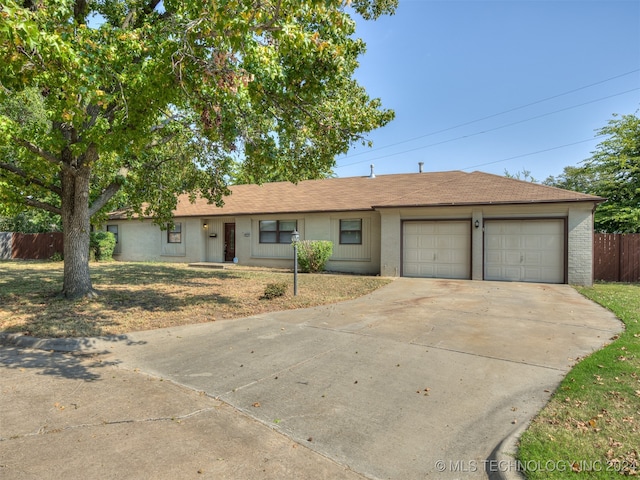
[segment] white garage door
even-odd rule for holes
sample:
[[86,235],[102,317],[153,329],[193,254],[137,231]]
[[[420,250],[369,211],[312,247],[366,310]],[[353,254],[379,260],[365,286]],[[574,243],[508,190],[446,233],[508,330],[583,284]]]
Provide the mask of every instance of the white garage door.
[[403,236],[403,276],[416,277],[470,279],[470,260],[471,248],[470,221],[422,221],[420,222],[405,222]]
[[550,220],[486,220],[484,238],[484,280],[498,280],[532,282],[549,283],[564,283],[565,275],[565,234],[564,219]]

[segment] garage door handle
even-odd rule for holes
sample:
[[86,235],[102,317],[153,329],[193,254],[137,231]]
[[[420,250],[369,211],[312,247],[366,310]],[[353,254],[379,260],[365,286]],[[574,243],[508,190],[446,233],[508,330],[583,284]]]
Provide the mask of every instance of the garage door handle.
[[521,253],[520,259],[520,263],[523,263],[524,259],[523,253],[522,255]]

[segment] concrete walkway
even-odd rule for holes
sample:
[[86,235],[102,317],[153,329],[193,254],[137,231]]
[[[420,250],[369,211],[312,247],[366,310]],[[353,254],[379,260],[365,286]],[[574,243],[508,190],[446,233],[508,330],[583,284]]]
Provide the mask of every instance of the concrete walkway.
[[[0,474],[6,469],[9,478],[33,478],[16,474],[21,455],[47,447],[50,455],[29,457],[46,471],[62,447],[39,433],[51,431],[48,422],[59,413],[51,403],[43,413],[37,400],[24,400],[19,379],[34,376],[32,389],[55,389],[46,382],[73,381],[65,390],[65,415],[75,412],[72,401],[78,391],[103,387],[82,403],[93,414],[89,420],[70,418],[53,429],[63,436],[94,431],[87,455],[100,459],[91,471],[103,474],[107,465],[129,448],[136,459],[157,448],[169,449],[164,461],[152,454],[157,471],[148,478],[176,478],[169,473],[201,471],[210,478],[317,478],[464,479],[487,478],[488,458],[499,443],[535,416],[576,360],[603,346],[622,327],[612,314],[580,296],[570,286],[400,278],[369,296],[335,305],[256,316],[238,320],[135,333],[122,338],[90,339],[55,347],[101,352],[99,364],[79,367],[89,378],[61,373],[58,358],[39,368],[24,366],[14,351],[3,362],[12,375],[0,377],[2,425],[12,424],[11,433],[0,433],[3,456]],[[76,425],[98,425],[102,414],[118,420],[110,437],[98,426],[81,428]],[[133,461],[107,478],[140,478]],[[214,456],[196,454],[202,448],[215,452]],[[16,400],[25,403],[14,417]],[[190,447],[171,447],[178,440]],[[204,394],[179,389],[175,383]],[[82,450],[84,443],[80,438],[74,446]],[[123,402],[123,410],[109,402]],[[165,418],[157,423],[143,419]]]

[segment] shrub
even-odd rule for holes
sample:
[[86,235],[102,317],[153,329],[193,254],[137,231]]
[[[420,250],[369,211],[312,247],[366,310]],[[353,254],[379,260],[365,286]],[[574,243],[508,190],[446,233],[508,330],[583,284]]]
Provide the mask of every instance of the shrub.
[[330,241],[318,241],[304,240],[299,242],[298,243],[298,264],[301,272],[310,273],[319,272],[324,270],[327,262],[332,255],[333,247],[333,243]]
[[288,284],[285,282],[280,282],[276,283],[270,283],[266,285],[264,293],[263,298],[268,299],[272,299],[278,297],[284,296],[288,288]]
[[53,262],[58,262],[63,261],[63,257],[62,253],[58,252],[55,252],[50,258],[49,260]]
[[113,251],[114,251],[116,243],[115,237],[113,233],[105,231],[99,231],[90,233],[90,249],[94,259],[97,261],[105,261],[112,260]]

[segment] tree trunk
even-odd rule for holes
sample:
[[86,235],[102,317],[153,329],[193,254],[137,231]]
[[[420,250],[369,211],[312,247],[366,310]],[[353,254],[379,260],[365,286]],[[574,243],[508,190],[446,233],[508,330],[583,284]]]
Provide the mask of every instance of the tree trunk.
[[88,296],[93,298],[96,294],[92,287],[89,268],[90,232],[89,199],[90,173],[89,167],[81,167],[73,171],[63,168],[62,175],[62,213],[64,248],[64,278],[62,294],[67,298],[72,299]]

